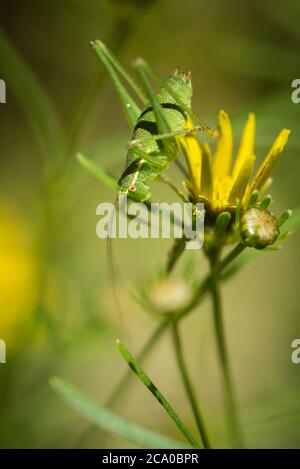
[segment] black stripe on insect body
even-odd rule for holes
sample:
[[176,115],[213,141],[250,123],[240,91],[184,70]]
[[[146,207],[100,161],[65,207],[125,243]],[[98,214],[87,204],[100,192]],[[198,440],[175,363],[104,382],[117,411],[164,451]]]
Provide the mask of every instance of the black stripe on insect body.
[[[142,119],[140,119],[137,123],[134,130],[134,135],[135,135],[137,130],[139,129],[147,131],[149,134],[149,136],[158,134],[158,130],[156,122]],[[155,142],[160,152],[163,152],[164,148],[162,141],[159,140]]]
[[[160,104],[163,109],[170,109],[178,111],[186,120],[186,114],[185,112],[178,104],[174,103],[170,103],[166,102],[168,103],[162,103]],[[146,108],[141,114],[139,118],[139,120],[143,118],[144,116],[150,112],[153,112],[153,109],[151,105],[150,107]]]

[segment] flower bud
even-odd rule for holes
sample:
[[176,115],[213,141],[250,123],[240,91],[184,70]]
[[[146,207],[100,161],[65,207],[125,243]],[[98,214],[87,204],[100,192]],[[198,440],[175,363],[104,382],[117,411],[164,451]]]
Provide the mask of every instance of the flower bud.
[[156,311],[162,314],[167,314],[173,312],[182,308],[186,306],[189,302],[191,298],[191,293],[190,288],[187,283],[182,280],[178,279],[164,279],[158,284],[152,287],[149,296],[151,303],[155,307]]
[[266,209],[251,208],[246,210],[242,216],[240,222],[240,231],[245,244],[256,249],[262,249],[274,243],[279,234],[279,228],[277,219]]

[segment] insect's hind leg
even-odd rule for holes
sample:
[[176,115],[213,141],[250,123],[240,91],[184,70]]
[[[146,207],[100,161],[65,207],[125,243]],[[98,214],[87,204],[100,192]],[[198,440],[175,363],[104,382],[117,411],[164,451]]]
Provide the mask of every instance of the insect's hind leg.
[[152,106],[159,135],[170,135],[161,140],[166,154],[169,155],[174,153],[174,149],[178,148],[176,140],[172,134],[171,128],[164,113],[163,109],[157,98],[156,94],[152,87],[147,75],[144,69],[144,60],[138,57],[133,63],[133,67],[136,69],[140,79],[143,84],[151,105]]
[[[166,184],[180,197],[183,202],[188,202],[188,200],[180,189],[177,188],[177,187],[169,177],[161,174],[167,167],[169,162],[166,156],[161,156],[148,154],[137,146],[133,150],[137,153],[140,163],[147,162],[153,170],[157,171],[157,180]],[[133,178],[130,186],[134,185],[135,182]],[[140,168],[141,170],[141,165]]]
[[167,139],[178,136],[182,136],[190,134],[194,132],[201,131],[203,127],[199,126],[193,126],[195,127],[185,128],[177,131],[169,132],[164,134],[160,134],[143,137],[136,139],[131,140],[127,145],[128,149],[129,149],[141,144],[153,141],[157,141]]

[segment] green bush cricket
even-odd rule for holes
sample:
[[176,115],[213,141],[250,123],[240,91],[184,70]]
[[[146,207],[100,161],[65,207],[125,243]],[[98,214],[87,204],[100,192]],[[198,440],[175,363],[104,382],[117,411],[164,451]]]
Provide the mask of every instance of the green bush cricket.
[[[183,137],[197,131],[203,131],[213,136],[211,129],[203,125],[198,117],[191,111],[192,86],[191,81],[191,73],[180,73],[178,69],[164,82],[158,78],[143,59],[139,58],[132,63],[137,72],[146,94],[141,91],[139,87],[109,50],[102,42],[98,40],[90,44],[106,68],[111,77],[119,96],[125,116],[132,131],[132,139],[128,145],[128,150],[125,168],[119,180],[119,195],[125,195],[137,201],[142,202],[148,201],[151,196],[148,183],[153,180],[160,180],[167,182],[161,174],[167,169],[170,162],[175,160],[178,155],[180,148],[178,137]],[[136,94],[144,106],[142,111],[127,91],[120,80],[119,75],[123,78]],[[160,91],[156,95],[148,78],[154,79],[161,86]],[[192,119],[200,121],[201,125],[193,126]]]

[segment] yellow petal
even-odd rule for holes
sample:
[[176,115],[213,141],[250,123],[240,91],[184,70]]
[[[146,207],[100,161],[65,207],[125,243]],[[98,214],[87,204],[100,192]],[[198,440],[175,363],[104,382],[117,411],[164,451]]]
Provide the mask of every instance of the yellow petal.
[[272,177],[269,177],[264,184],[260,191],[260,198],[264,193],[265,195],[265,193],[271,185],[273,181]]
[[261,165],[257,172],[253,182],[251,186],[250,193],[254,190],[261,190],[270,176],[277,162],[279,157],[283,150],[290,134],[290,130],[284,128],[279,134]]
[[213,192],[213,182],[211,165],[211,161],[212,157],[210,148],[208,144],[206,143],[205,142],[202,148],[202,168],[201,175],[200,194],[205,197],[209,200],[212,198]]
[[[192,132],[178,139],[187,162],[188,167],[192,182],[194,187],[194,191],[198,194],[200,190],[201,170],[202,156],[202,152],[199,141],[198,136],[196,132]],[[187,123],[187,128],[193,127],[193,122],[189,119]]]
[[219,211],[226,210],[228,199],[232,185],[232,180],[231,176],[224,176],[226,177],[218,178],[214,178],[213,197],[212,203],[213,207],[216,211]]
[[248,184],[252,174],[255,158],[254,154],[250,154],[245,160],[236,178],[230,193],[228,200],[229,204],[235,204],[237,199],[242,201]]
[[236,160],[233,171],[233,179],[236,179],[244,163],[249,156],[253,154],[254,143],[255,137],[255,116],[253,113],[249,113],[247,121],[243,131],[239,148]]
[[232,152],[233,141],[232,134],[232,129],[229,117],[225,111],[221,110],[219,113],[218,122],[219,122],[220,134],[217,147],[215,154],[213,166],[213,172],[215,177],[222,177],[228,175],[230,167]]

